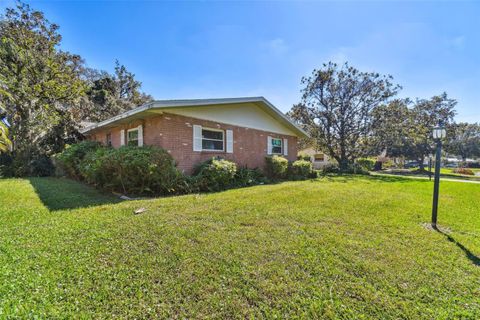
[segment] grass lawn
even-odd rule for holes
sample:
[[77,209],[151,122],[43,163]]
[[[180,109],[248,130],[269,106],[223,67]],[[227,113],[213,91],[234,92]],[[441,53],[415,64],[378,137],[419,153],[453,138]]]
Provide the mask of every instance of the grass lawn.
[[[288,318],[425,319],[480,318],[480,185],[442,181],[439,220],[446,233],[429,230],[421,224],[430,220],[432,183],[428,181],[386,177],[339,177],[253,187],[218,193],[121,202],[114,198],[72,181],[52,178],[12,179],[0,180],[0,318],[131,318]],[[132,211],[141,207],[147,208],[146,212],[135,216]]]

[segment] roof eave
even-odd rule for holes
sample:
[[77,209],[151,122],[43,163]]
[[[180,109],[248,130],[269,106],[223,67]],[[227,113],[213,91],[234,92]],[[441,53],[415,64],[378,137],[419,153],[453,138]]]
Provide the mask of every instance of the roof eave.
[[281,119],[283,123],[301,137],[306,138],[310,137],[304,130],[297,125],[266,99],[263,97],[248,97],[246,98],[209,99],[197,100],[198,101],[192,100],[186,103],[187,100],[171,100],[167,103],[164,101],[153,101],[123,113],[80,130],[80,133],[86,134],[96,129],[101,128],[116,122],[146,111],[153,109],[184,107],[207,105],[229,104],[236,103],[244,103],[249,102],[256,103],[260,102],[267,106],[271,110]]

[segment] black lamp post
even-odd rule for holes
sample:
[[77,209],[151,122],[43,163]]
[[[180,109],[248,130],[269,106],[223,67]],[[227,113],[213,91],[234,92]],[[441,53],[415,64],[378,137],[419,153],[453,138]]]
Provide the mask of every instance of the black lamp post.
[[442,141],[446,136],[446,131],[441,122],[440,122],[438,126],[433,128],[433,137],[436,142],[435,170],[434,185],[433,201],[432,212],[432,227],[436,229],[437,227],[437,217],[438,205],[439,189],[440,175],[441,155]]

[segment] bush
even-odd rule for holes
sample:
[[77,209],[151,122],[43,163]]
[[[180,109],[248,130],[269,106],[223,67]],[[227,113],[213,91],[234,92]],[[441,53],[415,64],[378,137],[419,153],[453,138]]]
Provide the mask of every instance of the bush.
[[453,174],[454,173],[466,175],[475,175],[474,171],[470,169],[466,168],[457,168],[453,170]]
[[237,172],[234,179],[234,185],[237,187],[243,187],[260,184],[261,183],[265,183],[266,181],[265,177],[259,169],[258,169],[239,168]]
[[4,153],[0,153],[0,178],[6,177],[10,177],[14,176],[13,168],[12,166],[13,160],[10,154]]
[[336,174],[340,173],[340,169],[338,165],[336,164],[327,164],[321,169],[323,174],[332,174],[330,173]]
[[310,162],[311,162],[311,156],[310,156],[306,154],[298,154],[297,159],[298,160],[304,160]]
[[369,175],[370,173],[366,169],[362,167],[357,164],[349,164],[348,168],[345,170],[341,170],[338,165],[334,164],[333,164],[325,166],[322,170],[323,174],[332,174],[330,173],[337,174],[356,174]]
[[94,152],[87,153],[80,166],[80,172],[87,182],[91,183],[99,187],[128,194],[177,194],[187,192],[188,188],[186,179],[182,173],[176,168],[174,160],[166,150],[155,147],[141,147],[125,146],[117,149],[109,148],[99,148]]
[[285,178],[287,173],[288,167],[288,160],[283,157],[274,155],[276,156],[270,156],[266,157],[266,161],[265,172],[267,176],[268,177],[272,179],[281,179]]
[[82,162],[86,155],[97,150],[97,149],[101,147],[101,143],[94,141],[84,141],[69,146],[61,153],[57,155],[56,159],[62,170],[70,177],[79,179],[83,177],[80,172],[80,167]]
[[233,185],[234,181],[237,171],[237,167],[235,163],[224,159],[220,159],[212,158],[212,159],[205,161],[195,168],[194,173],[195,176],[194,181],[199,191],[219,191],[224,190],[228,188]]
[[366,158],[359,158],[361,159],[357,159],[356,163],[361,167],[368,171],[370,171],[374,170],[375,164],[375,160],[370,159]]
[[312,167],[312,163],[309,161],[302,160],[298,160],[294,162],[293,162],[291,166],[290,175],[291,178],[296,180],[297,179],[305,179],[309,177],[313,169]]
[[45,155],[41,155],[32,161],[30,165],[31,175],[34,176],[44,177],[53,175],[55,171],[55,168],[50,157],[49,157]]

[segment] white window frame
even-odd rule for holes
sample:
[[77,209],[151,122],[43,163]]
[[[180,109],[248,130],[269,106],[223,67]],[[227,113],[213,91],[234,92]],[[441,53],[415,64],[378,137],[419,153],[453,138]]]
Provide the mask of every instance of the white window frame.
[[[225,152],[225,131],[221,129],[211,128],[205,127],[201,127],[201,137],[202,147],[202,151],[209,152]],[[203,149],[203,142],[204,140],[215,141],[221,141],[222,143],[222,149]],[[220,132],[222,133],[222,138],[221,140],[217,139],[213,139],[205,138],[203,136],[203,130],[209,131]]]
[[[283,139],[279,138],[276,138],[272,137],[271,140],[271,148],[270,153],[273,155],[283,155],[284,148],[284,144]],[[279,153],[273,152],[274,148],[273,141],[275,140],[280,140],[281,144],[280,143],[281,147],[281,151]]]
[[126,145],[129,146],[129,142],[131,141],[129,138],[129,133],[135,131],[137,131],[137,145],[135,146],[139,146],[139,133],[140,135],[139,128],[137,127],[130,129],[127,130],[126,141]]

